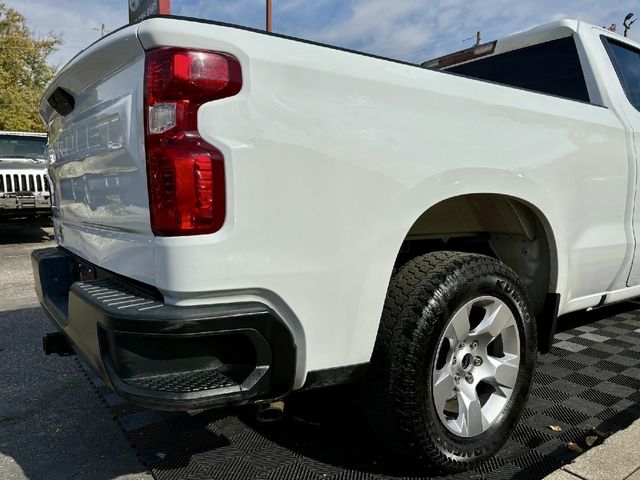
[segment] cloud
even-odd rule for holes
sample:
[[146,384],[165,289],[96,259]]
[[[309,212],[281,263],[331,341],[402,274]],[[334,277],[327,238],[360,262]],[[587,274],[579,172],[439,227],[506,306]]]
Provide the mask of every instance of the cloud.
[[564,19],[569,17],[566,14],[559,12],[552,15],[551,14],[550,21],[554,22],[557,21]]
[[100,37],[100,32],[93,29],[100,29],[103,22],[109,31],[117,28],[128,22],[128,12],[126,2],[105,2],[101,0],[60,0],[53,2],[46,0],[31,0],[27,2],[20,0],[3,0],[6,6],[16,9],[26,17],[29,27],[34,31],[36,35],[43,36],[51,31],[62,35],[65,43],[49,60],[52,65],[63,65],[82,49],[86,47]]
[[[514,2],[510,0],[446,0],[434,1],[404,0],[351,0],[346,2],[335,2],[335,6],[348,11],[348,16],[341,21],[333,22],[329,25],[303,32],[306,37],[332,44],[344,45],[368,52],[415,62],[467,47],[475,40],[475,32],[480,31],[484,41],[496,39],[545,23],[568,17],[581,19],[600,25],[609,25],[617,20],[621,21],[625,14],[633,10],[635,2],[624,0],[616,3],[599,0],[574,0],[559,2],[551,0],[540,0],[536,2]],[[633,31],[634,38],[640,38],[637,31]],[[558,13],[558,6],[564,10]]]
[[[617,23],[621,32],[623,17],[637,6],[636,0],[620,0],[613,2],[606,0],[538,0],[534,2],[516,2],[509,0],[273,0],[274,16],[274,30],[280,33],[413,62],[418,62],[467,47],[473,43],[477,31],[481,31],[483,41],[498,39],[534,26],[563,18],[576,18],[602,26]],[[32,28],[41,33],[51,30],[64,34],[65,44],[52,58],[53,63],[64,62],[99,37],[97,30],[103,22],[110,31],[127,23],[127,1],[121,0],[114,2],[99,0],[31,0],[27,3],[22,0],[4,0],[6,4],[22,12]],[[218,20],[258,28],[264,28],[265,0],[171,0],[173,14]],[[632,38],[640,40],[640,22],[632,31]]]
[[[231,1],[223,0],[173,0],[171,4],[172,13],[179,15],[209,19],[213,19],[221,21],[259,28],[264,28],[265,20],[264,12],[265,6],[264,0],[235,0]],[[278,0],[273,0],[276,4]]]

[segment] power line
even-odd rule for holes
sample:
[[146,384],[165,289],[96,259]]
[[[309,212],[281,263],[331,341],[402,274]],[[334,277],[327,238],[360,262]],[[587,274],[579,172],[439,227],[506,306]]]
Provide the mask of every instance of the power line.
[[[461,45],[465,40],[459,40],[443,43],[434,43],[427,46],[419,50],[413,51],[405,51],[400,53],[394,52],[389,53],[384,55],[390,56],[392,58],[400,57],[404,58],[435,51],[447,51],[451,49],[449,47],[455,48],[457,45],[459,49]],[[470,37],[471,39],[476,37]]]
[[474,39],[474,37],[476,41],[475,45],[478,46],[481,44],[481,33],[482,32],[478,31],[475,36],[469,37],[463,40],[463,43]]

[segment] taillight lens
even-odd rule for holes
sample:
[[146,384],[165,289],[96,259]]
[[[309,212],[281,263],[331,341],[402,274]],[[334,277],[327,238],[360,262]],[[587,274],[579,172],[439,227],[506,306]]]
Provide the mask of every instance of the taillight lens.
[[232,96],[238,93],[242,86],[241,69],[237,58],[222,53],[171,48],[163,48],[147,52],[145,76],[145,139],[151,222],[153,232],[160,236],[171,236],[213,233],[222,227],[225,217],[225,201],[224,159],[221,152],[200,137],[197,130],[197,111],[203,103]]

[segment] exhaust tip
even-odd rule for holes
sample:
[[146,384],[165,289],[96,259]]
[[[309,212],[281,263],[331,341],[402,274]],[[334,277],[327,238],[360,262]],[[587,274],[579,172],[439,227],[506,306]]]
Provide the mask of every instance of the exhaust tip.
[[61,356],[65,356],[74,355],[75,352],[69,344],[63,334],[59,332],[55,332],[53,333],[49,333],[44,335],[42,339],[44,353],[47,355],[56,354]]
[[270,423],[278,421],[282,419],[284,410],[284,401],[278,401],[270,403],[258,405],[257,418],[258,421],[264,423]]

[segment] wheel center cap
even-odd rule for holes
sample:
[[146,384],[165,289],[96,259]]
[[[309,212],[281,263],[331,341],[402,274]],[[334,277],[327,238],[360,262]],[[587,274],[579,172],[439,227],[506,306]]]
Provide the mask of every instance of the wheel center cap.
[[464,371],[467,371],[471,369],[473,365],[473,356],[469,353],[468,353],[463,356],[461,363],[461,366]]

